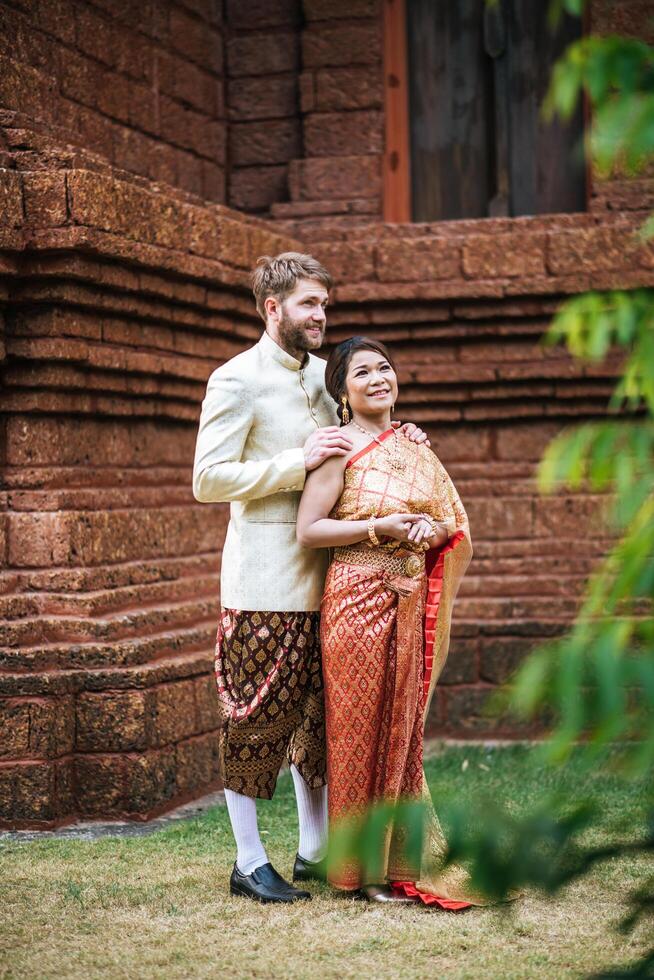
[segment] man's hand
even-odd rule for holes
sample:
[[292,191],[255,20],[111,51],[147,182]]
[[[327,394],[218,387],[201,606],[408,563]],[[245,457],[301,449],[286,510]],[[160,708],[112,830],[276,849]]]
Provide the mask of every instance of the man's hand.
[[413,423],[409,422],[404,424],[399,421],[391,421],[392,427],[398,431],[401,435],[418,444],[424,444],[428,447],[432,446],[425,432]]
[[337,455],[344,456],[354,447],[350,438],[343,434],[339,426],[328,426],[317,430],[309,436],[304,445],[305,466],[307,471],[315,469],[323,463],[328,457]]

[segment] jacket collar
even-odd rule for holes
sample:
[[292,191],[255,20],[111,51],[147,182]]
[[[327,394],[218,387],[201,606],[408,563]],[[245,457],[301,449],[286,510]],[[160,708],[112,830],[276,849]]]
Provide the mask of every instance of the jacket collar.
[[305,360],[301,362],[281,348],[270,336],[265,330],[259,343],[265,353],[278,363],[292,371],[298,371],[308,366],[309,360],[309,356],[305,354]]

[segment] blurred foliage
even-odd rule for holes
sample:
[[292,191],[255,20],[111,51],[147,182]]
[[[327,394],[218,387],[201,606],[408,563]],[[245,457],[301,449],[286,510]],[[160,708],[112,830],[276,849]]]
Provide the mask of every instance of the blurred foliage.
[[[554,319],[544,343],[565,345],[573,357],[589,362],[618,357],[622,372],[603,420],[574,427],[561,433],[547,448],[539,470],[539,485],[545,495],[564,489],[604,494],[604,534],[614,542],[588,581],[577,619],[567,635],[539,648],[525,660],[507,686],[492,701],[492,710],[508,711],[518,718],[553,717],[552,728],[540,751],[541,765],[566,764],[573,751],[582,751],[587,767],[609,766],[626,780],[645,780],[649,788],[649,813],[636,840],[609,840],[601,847],[584,845],[583,834],[598,816],[582,791],[574,803],[549,796],[517,818],[488,800],[439,801],[438,811],[448,825],[449,860],[468,863],[473,884],[498,900],[528,884],[552,894],[601,862],[631,853],[654,855],[654,463],[654,289],[641,289],[586,293],[565,302]],[[555,66],[543,110],[545,117],[569,119],[583,95],[588,99],[592,121],[586,144],[599,173],[640,172],[651,162],[654,149],[654,49],[642,41],[617,36],[585,37],[569,46]],[[654,876],[629,897],[630,909],[619,927],[626,932],[654,912]],[[384,809],[345,841],[346,847],[362,847],[367,861],[391,816]],[[654,976],[654,950],[631,967],[602,974],[603,978]],[[554,28],[564,13],[582,16],[584,0],[555,0],[550,5],[550,22]],[[407,823],[407,838],[416,842],[421,813],[414,810],[395,815]],[[654,232],[654,216],[639,231],[644,248]]]
[[[605,494],[605,526],[613,537],[613,545],[589,579],[578,615],[568,635],[538,649],[525,660],[493,705],[526,720],[548,711],[555,719],[541,754],[544,764],[560,764],[568,760],[575,745],[583,745],[587,766],[616,765],[625,779],[648,779],[651,791],[654,766],[654,352],[654,289],[590,292],[568,300],[561,307],[544,339],[546,344],[564,344],[573,357],[593,363],[612,355],[621,359],[621,376],[608,406],[608,419],[565,430],[549,444],[539,469],[540,490],[547,495],[561,489]],[[584,94],[590,104],[592,121],[587,145],[597,170],[603,174],[619,171],[639,172],[651,162],[654,145],[654,49],[643,41],[615,36],[585,37],[569,46],[555,66],[543,109],[546,118],[569,119]],[[553,892],[600,862],[637,849],[654,855],[654,797],[639,840],[610,842],[600,848],[586,848],[573,840],[583,824],[594,819],[583,800],[577,800],[571,816],[557,816],[557,804],[551,800],[518,821],[495,814],[493,836],[512,834],[513,846],[503,851],[508,857],[495,871],[504,889],[525,882]],[[492,848],[480,835],[459,830],[452,838],[452,856],[472,860],[473,876],[479,879]],[[631,909],[621,924],[626,931],[654,911],[654,878],[630,897]],[[563,13],[582,15],[584,0],[554,0],[550,7],[550,22],[555,26]],[[630,969],[605,976],[651,976],[654,952]],[[550,865],[538,858],[557,842],[560,847]],[[654,219],[650,218],[640,231],[643,243],[654,233]],[[531,827],[533,854],[523,844]],[[464,828],[461,816],[454,826]]]
[[[545,344],[564,344],[574,358],[594,363],[611,356],[621,358],[621,375],[608,406],[608,418],[564,431],[549,444],[539,469],[540,490],[547,495],[561,489],[605,494],[604,522],[614,542],[588,581],[578,615],[567,635],[536,650],[523,663],[493,706],[527,720],[548,711],[555,719],[541,754],[544,764],[561,764],[568,760],[575,745],[582,744],[587,766],[612,765],[627,779],[648,780],[651,794],[654,768],[654,374],[654,289],[590,292],[564,302],[545,337]],[[654,149],[654,49],[643,41],[615,36],[585,37],[569,46],[555,66],[543,109],[546,118],[570,118],[583,94],[588,99],[592,119],[587,145],[599,173],[639,172],[651,162]],[[638,840],[610,842],[600,849],[574,845],[580,822],[594,820],[583,800],[576,800],[576,818],[556,817],[556,807],[535,812],[521,819],[522,831],[533,825],[535,851],[560,837],[562,856],[547,869],[521,852],[519,831],[514,830],[515,846],[501,872],[503,886],[525,881],[552,892],[599,862],[636,850],[654,854],[654,795],[650,795],[649,815]],[[654,877],[630,897],[631,910],[620,926],[627,931],[654,911]],[[488,848],[473,834],[463,833],[454,839],[457,856],[473,860],[473,874],[480,874]],[[554,0],[549,9],[552,25],[565,13],[581,16],[584,0]],[[604,976],[652,976],[654,951],[627,971],[615,971]],[[640,230],[642,244],[654,233],[653,217]],[[504,832],[513,824],[506,814]]]
[[606,493],[605,523],[616,535],[614,544],[589,580],[579,613],[570,634],[533,654],[518,672],[508,693],[508,703],[521,717],[530,718],[544,705],[555,708],[557,720],[547,748],[550,760],[565,759],[575,741],[583,736],[593,758],[616,739],[624,740],[623,765],[636,776],[654,768],[654,619],[651,604],[654,588],[654,291],[645,289],[628,292],[589,293],[568,301],[556,316],[545,341],[549,343],[565,342],[574,357],[597,361],[617,347],[624,349],[622,373],[609,407],[614,414],[626,407],[630,412],[613,419],[577,426],[552,440],[541,463],[538,480],[545,494],[562,487]]
[[362,871],[366,881],[372,883],[384,881],[384,848],[379,842],[385,840],[393,827],[399,828],[403,839],[403,850],[408,862],[415,867],[419,867],[423,841],[423,805],[421,801],[401,801],[396,804],[382,802],[361,813],[342,819],[330,832],[328,863],[332,874],[338,875],[344,864],[354,862]]
[[[567,121],[574,112],[582,93],[586,94],[592,112],[592,123],[589,136],[589,148],[597,171],[604,176],[616,170],[634,174],[642,170],[650,160],[654,147],[654,49],[643,41],[619,36],[586,36],[569,46],[554,68],[550,86],[543,107],[545,118],[550,120],[555,114]],[[577,4],[565,3],[568,8]]]

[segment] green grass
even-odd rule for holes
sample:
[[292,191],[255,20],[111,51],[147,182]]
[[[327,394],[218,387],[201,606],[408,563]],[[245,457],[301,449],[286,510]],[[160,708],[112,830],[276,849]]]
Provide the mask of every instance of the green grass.
[[[543,978],[575,977],[635,958],[647,948],[645,926],[625,938],[613,928],[625,910],[626,895],[646,879],[647,865],[643,858],[613,859],[553,898],[531,893],[510,906],[474,909],[459,915],[411,907],[386,909],[332,894],[327,886],[312,886],[314,901],[289,908],[265,907],[227,895],[234,848],[225,807],[216,807],[199,818],[172,823],[168,829],[145,837],[92,840],[56,839],[0,845],[0,976],[10,978],[72,977],[171,978],[230,976],[292,978],[318,977]],[[524,746],[493,749],[471,746],[445,749],[427,761],[426,769],[435,802],[451,791],[464,801],[481,788],[519,814],[545,791],[558,789],[573,800],[590,794],[602,803],[598,821],[584,836],[593,845],[613,838],[632,839],[641,834],[647,799],[644,785],[626,784],[604,767],[586,773],[574,759],[561,770],[533,770],[534,751]],[[290,777],[282,776],[274,802],[259,805],[261,831],[274,865],[289,876],[297,842],[297,821]]]

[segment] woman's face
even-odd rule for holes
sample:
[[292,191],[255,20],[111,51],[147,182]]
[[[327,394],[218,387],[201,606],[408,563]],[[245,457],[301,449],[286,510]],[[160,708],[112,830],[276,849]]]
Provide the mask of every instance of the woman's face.
[[345,380],[347,397],[353,411],[362,415],[377,415],[385,410],[389,411],[397,399],[398,389],[396,374],[389,362],[380,352],[372,350],[362,350],[355,352],[350,361]]

